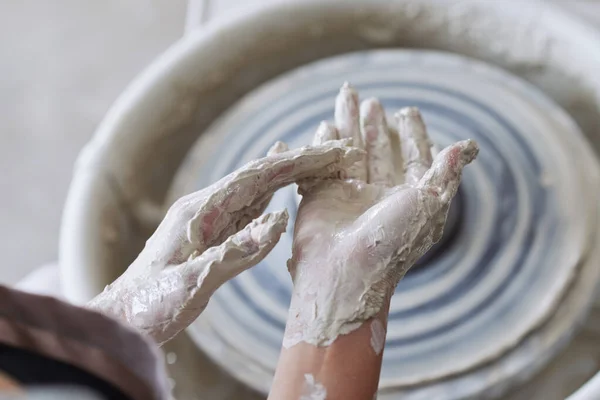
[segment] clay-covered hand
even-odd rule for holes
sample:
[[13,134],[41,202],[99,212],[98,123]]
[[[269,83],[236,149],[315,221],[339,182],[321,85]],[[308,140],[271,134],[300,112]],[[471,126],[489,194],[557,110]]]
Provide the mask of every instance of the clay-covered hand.
[[126,272],[89,303],[88,307],[120,319],[152,337],[159,344],[166,342],[194,321],[204,309],[211,295],[220,285],[261,261],[275,245],[286,228],[288,216],[286,211],[261,215],[276,190],[298,180],[326,176],[349,166],[361,156],[361,150],[344,146],[342,142],[331,142],[320,146],[289,150],[281,142],[274,146],[267,157],[251,162],[205,189],[186,196],[175,202],[138,257]]
[[458,188],[463,167],[476,157],[479,149],[473,140],[462,141],[445,148],[432,160],[431,144],[419,111],[415,108],[404,108],[395,115],[397,130],[388,126],[383,108],[376,99],[364,100],[359,109],[357,93],[346,83],[336,99],[335,127],[323,122],[318,129],[314,141],[315,145],[343,138],[351,138],[354,146],[364,148],[367,154],[337,179],[314,179],[301,183],[299,190],[302,196],[295,227],[292,258],[288,265],[294,285],[284,344],[286,348],[303,341],[315,345],[329,345],[338,335],[351,332],[380,311],[407,270],[441,237],[450,203]]

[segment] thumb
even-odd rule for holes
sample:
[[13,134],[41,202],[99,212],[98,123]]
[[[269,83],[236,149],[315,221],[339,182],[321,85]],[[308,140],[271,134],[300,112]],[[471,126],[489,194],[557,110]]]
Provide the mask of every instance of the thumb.
[[417,184],[418,188],[431,190],[435,191],[443,202],[447,203],[451,201],[458,189],[461,179],[462,171],[465,166],[474,160],[479,151],[477,143],[472,140],[464,140],[447,147],[440,152],[435,158],[432,165]]
[[288,214],[286,210],[263,215],[249,223],[245,228],[234,234],[218,246],[207,249],[204,253],[187,263],[185,267],[189,275],[196,276],[197,294],[202,296],[206,294],[210,295],[224,283],[263,260],[278,242],[282,233],[286,230],[288,219]]

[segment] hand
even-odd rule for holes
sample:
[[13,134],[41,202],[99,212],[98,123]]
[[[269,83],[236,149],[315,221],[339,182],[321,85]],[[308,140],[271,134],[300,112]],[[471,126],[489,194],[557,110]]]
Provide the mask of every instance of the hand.
[[441,238],[450,203],[458,188],[463,167],[476,157],[479,149],[474,141],[461,141],[443,150],[432,160],[431,147],[421,115],[416,108],[401,109],[396,115],[398,132],[388,127],[382,105],[374,98],[361,103],[359,118],[358,96],[346,83],[336,99],[335,127],[322,123],[315,136],[314,146],[343,138],[351,138],[355,147],[366,149],[366,157],[349,168],[339,179],[312,179],[301,184],[299,191],[303,196],[296,221],[292,257],[288,265],[294,285],[284,344],[288,348],[302,341],[318,346],[331,344],[338,336],[355,330],[365,321],[377,314],[387,302],[399,281],[413,264]]
[[283,143],[275,144],[267,157],[251,162],[205,189],[186,196],[175,202],[138,257],[126,272],[89,303],[89,307],[122,320],[149,335],[161,345],[193,322],[205,308],[210,297],[220,285],[261,261],[275,245],[286,228],[288,216],[286,211],[260,216],[276,190],[301,179],[327,176],[349,166],[360,157],[362,151],[344,146],[341,142],[330,142],[322,146],[308,147],[289,151]]

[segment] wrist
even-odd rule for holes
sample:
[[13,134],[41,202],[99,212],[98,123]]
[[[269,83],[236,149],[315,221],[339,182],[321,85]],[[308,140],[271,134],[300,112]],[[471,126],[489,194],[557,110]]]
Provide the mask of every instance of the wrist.
[[[298,264],[304,269],[296,271],[304,272],[296,275],[284,336],[283,347],[288,348],[300,343],[304,342],[317,346],[328,346],[339,336],[347,334],[357,329],[366,321],[376,316],[383,316],[386,321],[389,310],[390,300],[395,288],[386,281],[370,285],[367,279],[358,279],[324,274],[325,268],[314,269],[310,270],[306,265]],[[348,278],[347,283],[343,284],[341,278]],[[332,267],[329,272],[342,269]],[[310,275],[306,272],[315,272]],[[314,273],[320,272],[318,276]]]
[[[378,315],[360,324],[358,328],[347,334],[340,336],[327,346],[316,346],[305,342],[301,342],[289,348],[283,348],[280,357],[269,399],[292,398],[316,398],[339,399],[362,399],[373,398],[377,390],[386,334],[387,306]],[[339,382],[345,382],[342,386]]]

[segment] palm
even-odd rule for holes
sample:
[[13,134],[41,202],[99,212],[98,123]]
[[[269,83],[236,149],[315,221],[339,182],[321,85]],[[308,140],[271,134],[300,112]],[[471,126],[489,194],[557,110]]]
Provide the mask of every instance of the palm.
[[[348,257],[355,257],[366,252],[369,246],[374,244],[368,242],[369,237],[375,237],[377,229],[382,227],[383,221],[378,221],[385,215],[380,209],[385,209],[384,205],[399,197],[407,198],[415,198],[419,189],[406,185],[392,188],[357,180],[335,180],[320,182],[304,194],[297,216],[294,240],[295,252],[303,255],[297,261],[303,260],[312,265],[310,255],[318,252],[306,250],[320,248],[324,251],[333,252],[348,250]],[[416,202],[407,200],[406,206],[399,210],[401,214],[400,219],[405,219],[416,212],[415,208]],[[370,220],[375,223],[364,226],[364,220]],[[318,258],[324,253],[319,252]],[[407,230],[405,225],[402,230]]]
[[357,220],[384,197],[387,190],[383,187],[357,180],[325,180],[317,183],[308,190],[303,187],[303,197],[299,208],[295,227],[294,244],[297,250],[308,249],[319,246],[329,249],[332,249],[340,245],[340,237],[348,239],[348,235],[339,235],[345,232],[350,232]]
[[[352,146],[365,149],[365,157],[340,175],[324,180],[315,179],[299,184],[300,192],[303,196],[296,221],[292,256],[289,267],[294,283],[294,289],[284,344],[290,346],[302,340],[318,345],[333,340],[337,334],[374,315],[378,312],[404,274],[441,236],[450,202],[457,190],[463,166],[477,155],[477,145],[471,141],[459,142],[445,149],[432,161],[431,146],[420,113],[415,108],[403,109],[397,115],[398,129],[389,128],[381,105],[376,99],[364,100],[358,112],[358,99],[354,90],[345,84],[336,100],[335,127],[322,123],[315,136],[315,145],[332,140],[351,138]],[[310,314],[306,313],[307,304],[311,304]]]

